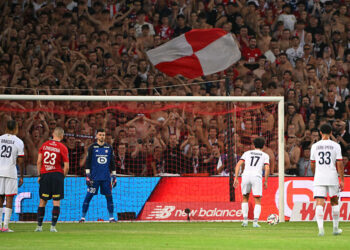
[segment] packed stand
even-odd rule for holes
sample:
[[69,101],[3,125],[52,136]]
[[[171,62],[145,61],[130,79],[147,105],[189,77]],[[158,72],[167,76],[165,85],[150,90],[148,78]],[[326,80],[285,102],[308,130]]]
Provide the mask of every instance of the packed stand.
[[[333,139],[342,145],[346,174],[350,174],[350,122],[349,74],[350,66],[350,1],[321,1],[317,0],[301,1],[245,1],[143,0],[125,1],[107,0],[9,0],[0,2],[1,17],[0,40],[0,89],[2,94],[115,95],[159,95],[218,96],[222,95],[241,96],[284,96],[286,101],[285,112],[285,166],[287,175],[311,176],[310,165],[310,145],[320,138],[318,129],[325,121],[333,125]],[[126,110],[140,110],[140,113],[122,112],[113,109],[88,113],[113,104],[108,103],[16,101],[6,101],[1,104],[2,116],[0,129],[4,132],[4,122],[12,117],[20,123],[20,136],[26,144],[26,175],[36,176],[37,150],[57,125],[63,127],[66,133],[65,142],[70,152],[71,169],[70,174],[81,176],[83,172],[88,145],[94,140],[95,128],[106,127],[108,143],[113,144],[120,174],[140,176],[153,176],[161,173],[227,175],[230,170],[227,166],[228,139],[230,123],[234,126],[232,137],[236,151],[235,159],[245,150],[250,149],[252,139],[256,136],[264,136],[268,142],[266,149],[275,165],[271,170],[271,174],[277,173],[277,120],[275,107],[263,106],[236,116],[201,115],[199,111],[205,109],[217,112],[226,108],[223,103],[205,104],[201,107],[191,106],[193,112],[185,112],[180,108],[161,108],[168,105],[160,102],[148,103],[125,103]],[[176,77],[169,77],[156,70],[148,61],[145,52],[166,42],[192,29],[205,29],[215,27],[230,32],[239,45],[242,55],[241,60],[225,71],[192,80]],[[152,113],[141,113],[148,109],[159,110]],[[249,109],[249,104],[240,104]]]

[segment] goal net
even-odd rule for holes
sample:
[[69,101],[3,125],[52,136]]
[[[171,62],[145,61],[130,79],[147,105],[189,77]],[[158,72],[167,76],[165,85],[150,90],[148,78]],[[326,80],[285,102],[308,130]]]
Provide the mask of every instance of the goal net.
[[[65,182],[65,198],[62,202],[60,221],[76,221],[80,218],[83,201],[86,193],[85,174],[85,160],[88,147],[94,141],[96,129],[104,128],[106,132],[106,142],[113,146],[118,177],[117,186],[113,191],[116,219],[124,220],[237,220],[241,215],[235,212],[240,209],[241,191],[233,189],[234,168],[242,153],[253,148],[253,138],[263,137],[267,140],[264,151],[270,155],[271,163],[270,174],[280,174],[279,182],[283,184],[283,155],[283,98],[277,97],[189,97],[171,96],[167,97],[151,96],[56,96],[44,95],[32,96],[0,95],[1,102],[0,111],[2,116],[0,128],[4,134],[6,120],[13,118],[19,123],[19,137],[25,142],[25,181],[15,200],[13,221],[29,221],[36,220],[37,206],[39,202],[36,163],[38,150],[42,143],[50,138],[53,129],[57,126],[64,128],[65,133],[64,142],[69,151],[70,170]],[[109,220],[105,198],[99,194],[92,199],[86,221],[100,221]],[[283,222],[283,185],[279,187],[279,212]]]

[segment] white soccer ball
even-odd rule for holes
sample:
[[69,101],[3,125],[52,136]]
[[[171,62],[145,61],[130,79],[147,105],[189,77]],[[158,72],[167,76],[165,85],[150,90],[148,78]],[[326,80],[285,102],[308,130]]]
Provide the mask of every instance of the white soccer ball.
[[267,223],[270,225],[275,225],[279,223],[279,216],[276,214],[270,214],[267,219]]

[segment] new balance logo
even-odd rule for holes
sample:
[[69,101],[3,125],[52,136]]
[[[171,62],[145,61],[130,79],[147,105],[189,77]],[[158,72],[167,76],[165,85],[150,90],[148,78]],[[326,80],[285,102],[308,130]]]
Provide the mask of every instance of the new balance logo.
[[175,209],[177,207],[173,206],[165,206],[163,207],[159,205],[160,206],[156,206],[153,211],[151,211],[149,215],[145,218],[148,219],[165,219],[170,217],[172,213]]

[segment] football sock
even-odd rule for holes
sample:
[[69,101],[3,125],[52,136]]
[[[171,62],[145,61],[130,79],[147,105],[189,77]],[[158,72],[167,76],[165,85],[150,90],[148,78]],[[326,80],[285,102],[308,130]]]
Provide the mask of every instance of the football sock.
[[316,216],[317,224],[319,229],[323,229],[323,221],[324,215],[323,206],[319,205],[317,205],[316,208]]
[[4,220],[4,224],[3,228],[8,228],[8,225],[11,217],[12,211],[12,209],[10,208],[4,208],[5,212]]
[[52,212],[52,226],[55,226],[57,223],[60,212],[60,207],[58,206],[54,206]]
[[82,213],[82,217],[85,218],[89,207],[89,204],[93,196],[93,194],[91,193],[87,193],[87,194],[84,200],[83,204]]
[[259,204],[255,204],[254,211],[254,222],[258,222],[260,216],[261,210],[261,205]]
[[112,195],[106,195],[107,204],[107,208],[109,213],[109,217],[112,218],[113,218],[114,211],[114,207],[113,202]]
[[45,207],[38,207],[38,215],[37,213],[38,226],[42,226],[43,221],[45,214]]
[[334,205],[336,206],[332,206],[332,210],[333,224],[333,228],[337,229],[339,225],[339,214],[340,210],[339,205]]
[[4,208],[0,207],[0,230],[2,228],[3,214],[3,209]]
[[248,203],[246,202],[242,202],[242,203],[241,207],[242,205],[243,220],[246,221],[248,220]]

